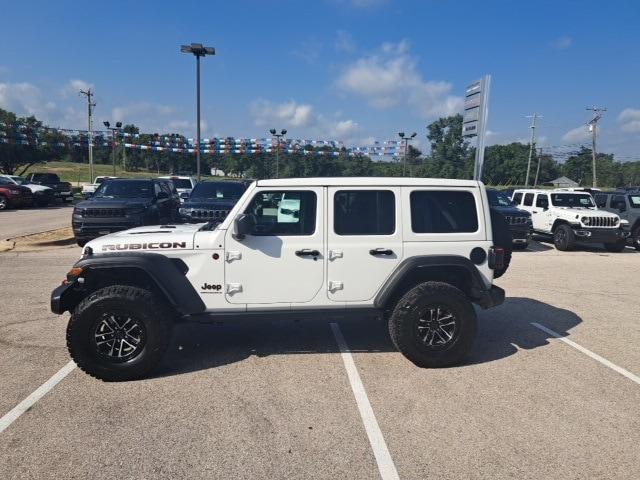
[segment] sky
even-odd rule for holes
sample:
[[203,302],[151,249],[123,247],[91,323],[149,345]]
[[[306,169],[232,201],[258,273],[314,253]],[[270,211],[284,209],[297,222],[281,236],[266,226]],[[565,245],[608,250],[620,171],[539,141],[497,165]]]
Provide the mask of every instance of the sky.
[[414,145],[428,152],[426,126],[437,117],[461,112],[465,86],[487,73],[492,76],[487,143],[529,142],[531,114],[542,115],[537,127],[538,145],[553,153],[591,142],[585,124],[591,117],[587,105],[607,107],[598,126],[598,150],[614,153],[619,160],[640,160],[640,1],[511,1],[421,0],[193,1],[80,2],[63,0],[20,2],[0,0],[3,19],[0,34],[0,106],[21,115],[34,114],[52,127],[87,128],[86,103],[77,91],[91,86],[96,94],[95,120],[99,126],[104,120],[134,123],[144,132],[195,135],[195,59],[178,51],[181,44],[196,42],[215,47],[216,55],[202,60],[202,136],[266,137],[270,128],[286,128],[290,138],[335,139],[362,146],[377,140],[395,140],[399,131],[418,133]]

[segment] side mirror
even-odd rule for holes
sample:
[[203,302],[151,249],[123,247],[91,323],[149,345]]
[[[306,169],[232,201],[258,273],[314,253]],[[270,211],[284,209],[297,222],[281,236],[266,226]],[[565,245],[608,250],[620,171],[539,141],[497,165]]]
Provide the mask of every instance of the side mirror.
[[159,200],[165,199],[169,198],[169,194],[167,192],[163,191],[162,191],[158,193],[156,197]]
[[240,214],[235,218],[234,223],[234,236],[239,239],[243,238],[247,235],[253,233],[255,226],[255,220],[253,216],[248,214]]

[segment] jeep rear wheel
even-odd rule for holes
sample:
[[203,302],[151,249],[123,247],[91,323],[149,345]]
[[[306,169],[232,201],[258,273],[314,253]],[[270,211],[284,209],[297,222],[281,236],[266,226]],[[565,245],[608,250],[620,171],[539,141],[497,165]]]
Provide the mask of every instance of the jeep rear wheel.
[[167,348],[171,337],[172,321],[168,308],[149,291],[136,287],[121,285],[114,285],[103,288],[92,293],[75,308],[67,328],[67,344],[70,355],[80,368],[91,376],[106,381],[120,381],[138,379],[148,374],[159,362]]
[[448,284],[440,282],[426,282],[416,286],[406,293],[396,305],[389,320],[389,328],[391,339],[400,352],[417,366],[434,368],[454,365],[460,363],[469,353],[476,335],[477,323],[474,307],[460,290]]
[[572,229],[567,225],[559,225],[554,232],[554,244],[556,248],[560,251],[566,251],[571,250],[575,241],[575,235]]

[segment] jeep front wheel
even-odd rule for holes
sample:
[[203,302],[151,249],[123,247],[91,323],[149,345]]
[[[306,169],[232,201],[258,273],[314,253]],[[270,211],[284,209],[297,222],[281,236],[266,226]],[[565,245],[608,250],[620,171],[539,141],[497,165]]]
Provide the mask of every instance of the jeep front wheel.
[[389,328],[391,339],[400,352],[417,366],[433,368],[449,366],[460,363],[469,353],[476,335],[477,325],[476,315],[473,305],[460,290],[448,284],[440,282],[426,282],[416,286],[406,293],[396,305],[389,320]]
[[557,250],[562,251],[566,251],[571,250],[575,241],[575,235],[573,231],[570,226],[566,225],[559,225],[556,229],[554,233],[554,244]]
[[106,381],[121,381],[137,379],[146,375],[158,364],[167,348],[171,337],[172,319],[168,309],[160,299],[154,297],[152,293],[142,288],[123,285],[114,285],[103,288],[92,293],[79,304],[74,310],[67,328],[67,347],[72,358],[81,369],[93,377]]

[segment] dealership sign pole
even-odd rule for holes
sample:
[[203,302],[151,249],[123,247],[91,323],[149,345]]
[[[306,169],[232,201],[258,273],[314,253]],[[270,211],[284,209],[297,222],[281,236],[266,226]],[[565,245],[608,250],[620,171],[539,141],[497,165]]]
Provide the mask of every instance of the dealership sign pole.
[[484,160],[486,129],[488,117],[488,107],[491,76],[486,74],[484,77],[468,86],[465,91],[464,114],[463,118],[462,137],[478,137],[475,159],[474,172],[473,180],[480,180],[482,176],[482,171]]

